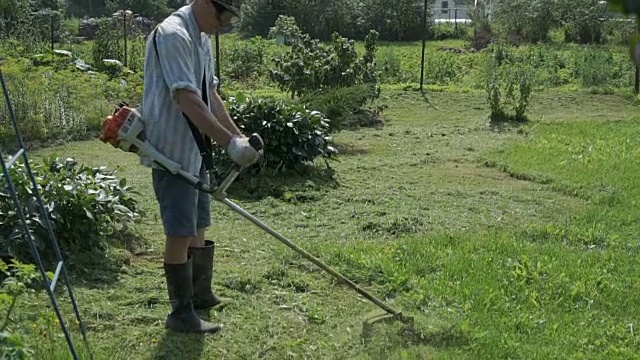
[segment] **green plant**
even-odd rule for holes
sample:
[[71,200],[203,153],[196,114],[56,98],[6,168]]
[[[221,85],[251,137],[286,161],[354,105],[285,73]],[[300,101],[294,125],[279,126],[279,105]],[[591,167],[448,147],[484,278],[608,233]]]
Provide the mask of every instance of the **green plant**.
[[353,86],[316,92],[307,95],[299,99],[299,102],[305,104],[307,108],[317,110],[323,113],[330,121],[329,131],[334,132],[346,129],[356,128],[360,126],[375,125],[380,125],[382,121],[379,116],[384,107],[380,108],[365,108],[366,105],[372,103],[372,99],[379,97],[379,88],[368,84],[362,84]]
[[104,60],[123,60],[123,49],[119,42],[123,34],[119,30],[120,28],[118,19],[108,18],[99,20],[99,27],[92,48],[92,54],[93,66],[102,71],[108,70],[107,68],[109,63],[105,63]]
[[[327,134],[329,127],[329,121],[320,111],[311,111],[301,104],[289,103],[282,100],[258,99],[239,94],[228,99],[226,103],[231,116],[244,134],[258,133],[265,142],[265,162],[262,166],[279,171],[290,169],[300,171],[305,164],[311,163],[318,157],[323,157],[326,163],[329,158],[333,159],[336,151],[330,145],[332,140]],[[219,176],[228,169],[231,164],[229,159],[221,148],[215,148],[216,163],[219,168]]]
[[[485,89],[487,93],[487,99],[490,109],[490,118],[492,122],[501,122],[505,121],[526,122],[527,120],[526,112],[528,107],[532,91],[532,76],[533,70],[532,66],[521,61],[505,47],[501,44],[496,44],[491,50],[491,54],[487,62],[487,72]],[[512,111],[508,111],[508,107],[511,107]]]
[[10,325],[13,313],[17,304],[18,298],[24,295],[28,290],[30,285],[37,280],[39,276],[34,265],[22,263],[18,261],[14,261],[10,264],[0,259],[0,298],[0,316],[0,355],[1,359],[26,359],[34,353],[25,345],[20,336],[13,334],[10,329]]
[[271,27],[267,38],[273,39],[277,39],[278,37],[282,37],[282,40],[285,45],[290,45],[294,42],[299,40],[302,36],[302,33],[297,25],[294,17],[283,15],[279,15],[273,27]]
[[265,69],[265,45],[262,39],[255,37],[249,40],[233,44],[228,51],[227,65],[224,69],[230,78],[234,80],[244,80],[248,78],[257,78],[261,76]]
[[[54,154],[43,159],[43,164],[30,165],[45,207],[44,212],[51,222],[61,250],[64,254],[77,255],[87,252],[103,250],[106,242],[113,240],[127,233],[131,224],[139,221],[144,214],[133,195],[138,193],[128,185],[125,178],[117,179],[114,171],[109,171],[104,167],[94,168],[80,165],[73,159],[61,160]],[[54,252],[42,214],[32,193],[32,185],[23,162],[18,162],[9,172],[28,222],[28,227],[44,260],[53,259]],[[24,240],[24,230],[12,200],[6,190],[6,179],[0,182],[0,231],[0,253],[4,253],[26,262],[31,257],[28,245]]]
[[355,48],[355,42],[342,37],[334,32],[331,46],[323,46],[319,40],[311,38],[308,34],[304,34],[299,40],[294,42],[288,52],[283,54],[279,57],[274,57],[275,68],[270,71],[271,80],[275,82],[280,90],[290,93],[293,98],[327,88],[333,88],[350,86],[368,82],[376,83],[375,68],[375,61],[376,41],[378,37],[378,32],[372,30],[365,40],[365,55],[360,59]]

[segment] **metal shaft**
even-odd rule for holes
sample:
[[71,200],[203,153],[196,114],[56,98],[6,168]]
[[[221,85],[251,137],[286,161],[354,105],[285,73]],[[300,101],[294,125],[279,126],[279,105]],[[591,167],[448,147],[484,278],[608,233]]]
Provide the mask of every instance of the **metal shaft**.
[[345,283],[360,294],[390,314],[394,315],[398,314],[398,312],[345,277],[330,267],[283,236],[275,231],[255,217],[230,200],[221,192],[216,192],[215,199],[225,204],[233,210],[252,222],[259,227],[279,240],[290,248],[310,261],[331,275]]

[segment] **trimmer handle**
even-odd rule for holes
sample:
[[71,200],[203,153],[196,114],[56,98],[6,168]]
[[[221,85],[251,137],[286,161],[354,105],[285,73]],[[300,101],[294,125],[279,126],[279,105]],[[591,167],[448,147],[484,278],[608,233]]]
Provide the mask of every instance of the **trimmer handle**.
[[[264,148],[264,142],[260,135],[256,133],[253,133],[249,138],[249,143],[255,150],[259,152],[263,150]],[[242,166],[234,163],[231,170],[233,174],[233,172],[238,172],[242,171]]]
[[255,133],[250,136],[249,141],[250,145],[257,151],[260,151],[264,149],[264,143],[262,138],[261,138],[259,134]]
[[[227,176],[214,193],[214,197],[219,198],[220,201],[224,198],[224,194],[228,188],[237,177],[242,170],[244,170],[242,166],[234,163],[230,171]],[[264,149],[264,142],[260,135],[254,132],[249,138],[249,143],[255,150],[259,152]]]

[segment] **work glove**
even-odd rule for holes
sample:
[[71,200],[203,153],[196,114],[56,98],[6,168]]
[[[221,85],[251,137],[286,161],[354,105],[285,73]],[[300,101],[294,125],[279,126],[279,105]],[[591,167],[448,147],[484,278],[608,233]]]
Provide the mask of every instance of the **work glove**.
[[258,161],[262,153],[258,151],[250,144],[248,137],[242,136],[234,136],[231,140],[226,150],[232,160],[237,164],[243,167],[247,167],[253,164]]

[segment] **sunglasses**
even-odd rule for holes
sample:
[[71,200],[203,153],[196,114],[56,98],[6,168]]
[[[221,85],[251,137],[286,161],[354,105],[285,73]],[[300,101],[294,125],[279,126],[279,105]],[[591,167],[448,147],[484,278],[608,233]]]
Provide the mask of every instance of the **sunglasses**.
[[235,16],[233,17],[239,18],[240,16],[238,10],[231,6],[217,1],[215,0],[211,0],[211,2],[215,7],[216,5],[223,8],[229,12]]

